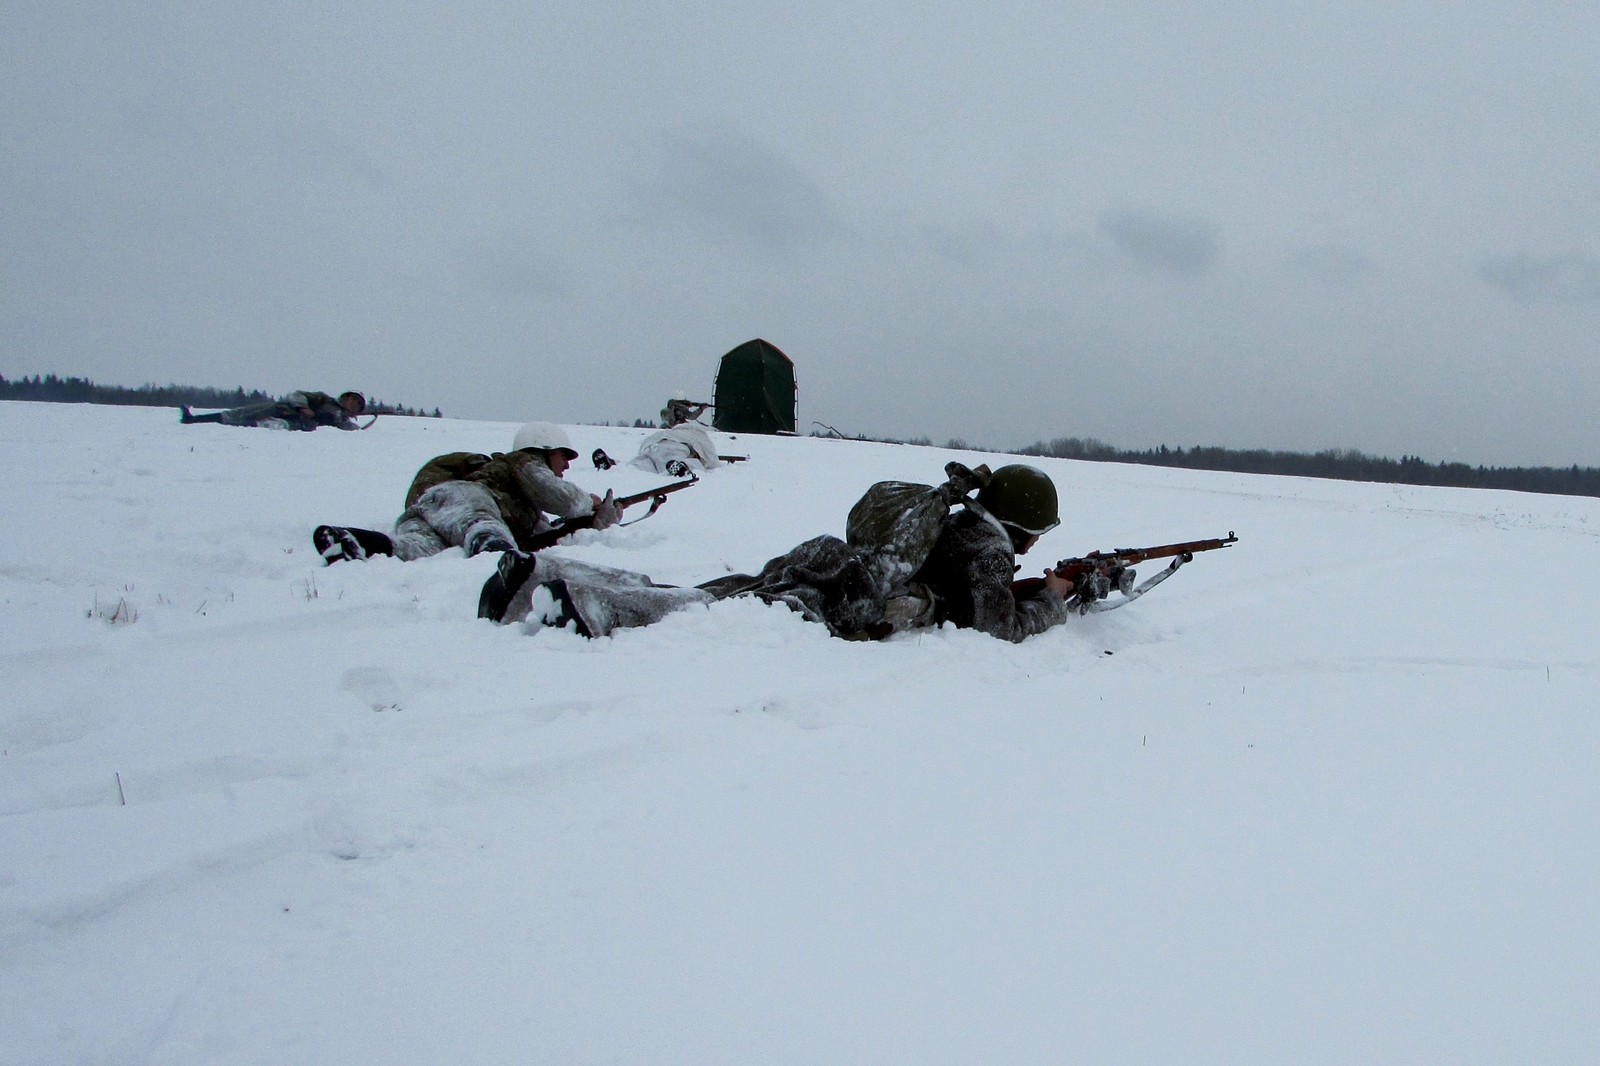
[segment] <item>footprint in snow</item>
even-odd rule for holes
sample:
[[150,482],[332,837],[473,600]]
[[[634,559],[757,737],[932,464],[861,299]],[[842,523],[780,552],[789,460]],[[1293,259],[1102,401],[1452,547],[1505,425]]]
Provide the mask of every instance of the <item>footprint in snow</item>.
[[345,671],[339,683],[339,690],[352,696],[376,712],[402,709],[400,688],[394,677],[386,670],[376,667],[357,667]]

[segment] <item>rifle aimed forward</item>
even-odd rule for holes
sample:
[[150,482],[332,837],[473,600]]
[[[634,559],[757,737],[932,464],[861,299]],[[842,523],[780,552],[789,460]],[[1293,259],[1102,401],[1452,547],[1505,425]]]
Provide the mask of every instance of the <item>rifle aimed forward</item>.
[[[1048,572],[1072,583],[1074,590],[1067,598],[1068,606],[1083,614],[1113,609],[1137,598],[1192,560],[1195,553],[1228,547],[1239,539],[1231,529],[1227,537],[1139,548],[1129,548],[1090,552],[1087,556],[1061,560]],[[1137,585],[1134,565],[1157,558],[1170,558],[1174,561],[1154,576]],[[1013,595],[1020,598],[1035,594],[1046,585],[1043,578],[1026,578],[1012,584]],[[1124,597],[1113,603],[1104,602],[1114,588]]]
[[[627,496],[614,498],[612,502],[620,509],[648,500],[652,502],[647,512],[635,519],[617,524],[629,525],[652,516],[665,501],[666,496],[697,484],[699,478],[691,473],[686,479]],[[531,553],[553,545],[572,533],[582,529],[593,528],[596,520],[595,514],[591,513],[566,520],[541,533],[529,538],[527,542],[518,546],[522,551]]]
[[[394,541],[387,533],[359,528],[322,525],[313,530],[313,543],[326,565],[345,560],[365,559],[375,555],[392,556],[394,552]],[[594,526],[596,516],[592,513],[565,521],[529,538],[527,543],[518,545],[521,552],[531,553],[553,545],[571,533]],[[692,475],[687,479],[636,494],[612,500],[620,509],[648,499],[652,501],[647,513],[625,524],[640,521],[653,515],[668,495],[696,484],[699,479]]]

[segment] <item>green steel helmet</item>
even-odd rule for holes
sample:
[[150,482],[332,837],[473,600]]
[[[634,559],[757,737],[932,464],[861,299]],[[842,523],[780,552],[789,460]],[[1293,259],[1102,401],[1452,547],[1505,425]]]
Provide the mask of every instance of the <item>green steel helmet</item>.
[[1058,496],[1054,484],[1045,473],[1034,467],[1017,463],[996,468],[987,484],[978,491],[977,502],[1002,524],[1028,534],[1043,534],[1059,524]]

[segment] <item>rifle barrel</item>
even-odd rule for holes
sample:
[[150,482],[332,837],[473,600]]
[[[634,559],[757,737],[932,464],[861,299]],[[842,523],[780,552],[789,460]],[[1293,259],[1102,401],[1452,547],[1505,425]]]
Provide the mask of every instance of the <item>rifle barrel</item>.
[[1119,563],[1123,565],[1130,565],[1152,559],[1172,557],[1228,547],[1239,539],[1231,529],[1227,537],[1154,546],[1146,548],[1126,548],[1103,552],[1097,551],[1085,557],[1061,560],[1057,565],[1057,569],[1101,563]]
[[[520,545],[521,549],[528,552],[538,551],[555,544],[568,535],[582,529],[594,528],[595,515],[591,513],[564,521],[530,538],[527,543]],[[620,507],[625,507],[648,500],[658,501],[667,495],[698,483],[698,477],[692,477],[644,492],[612,500]],[[652,506],[651,513],[656,509]]]
[[[1193,553],[1229,547],[1239,539],[1231,529],[1227,537],[1186,542],[1135,549],[1118,549],[1107,552],[1096,551],[1087,556],[1060,560],[1053,569],[1054,575],[1067,580],[1075,580],[1082,575],[1097,573],[1109,575],[1113,572],[1150,559],[1173,557],[1192,557]],[[1020,598],[1037,594],[1045,585],[1044,578],[1025,578],[1012,582],[1013,595]]]
[[1130,558],[1139,561],[1158,558],[1163,558],[1228,547],[1238,539],[1231,530],[1228,538],[1218,538],[1155,546],[1141,549],[1118,549],[1110,553],[1103,553],[1108,557]]
[[676,492],[698,483],[698,477],[692,476],[686,479],[639,493],[617,498],[613,501],[620,507],[625,507]]

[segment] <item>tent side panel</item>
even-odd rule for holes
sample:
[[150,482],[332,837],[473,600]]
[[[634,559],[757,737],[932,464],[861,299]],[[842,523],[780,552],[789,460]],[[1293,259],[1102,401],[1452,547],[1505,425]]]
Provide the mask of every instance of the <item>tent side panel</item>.
[[764,340],[757,339],[745,343],[728,352],[720,362],[714,388],[714,427],[727,432],[754,432],[761,433],[794,432],[796,424],[796,391],[792,361],[780,350]]

